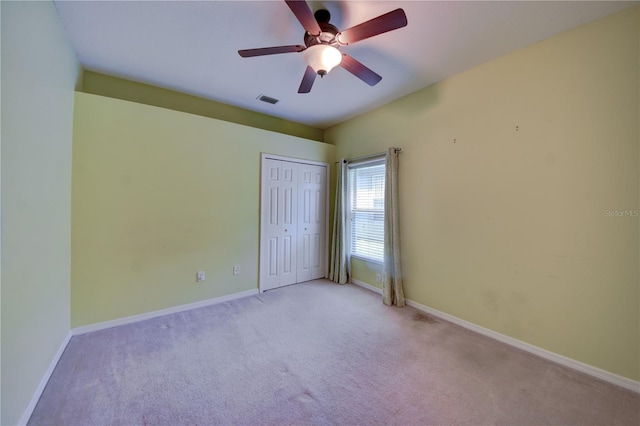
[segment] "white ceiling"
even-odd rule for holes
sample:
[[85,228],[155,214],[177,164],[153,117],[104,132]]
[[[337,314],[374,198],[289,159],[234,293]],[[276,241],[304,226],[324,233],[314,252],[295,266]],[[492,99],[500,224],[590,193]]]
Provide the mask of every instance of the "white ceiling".
[[[408,18],[408,26],[345,47],[341,49],[382,76],[382,81],[372,88],[342,68],[333,69],[324,79],[317,78],[310,94],[297,93],[306,66],[300,52],[242,59],[236,51],[243,49],[304,43],[302,27],[283,0],[247,1],[58,1],[54,3],[80,60],[85,69],[179,91],[321,128],[326,128],[492,59],[580,25],[638,4],[634,2],[599,1],[492,1],[308,1],[312,10],[324,8],[332,13],[331,23],[341,29],[345,29],[399,7],[403,8]],[[275,106],[255,99],[261,94],[280,99]]]

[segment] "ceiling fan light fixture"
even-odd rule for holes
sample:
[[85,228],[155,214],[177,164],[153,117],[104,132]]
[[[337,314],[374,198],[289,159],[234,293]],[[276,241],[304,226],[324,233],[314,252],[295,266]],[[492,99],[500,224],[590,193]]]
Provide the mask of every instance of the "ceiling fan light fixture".
[[338,49],[330,45],[324,44],[318,44],[308,47],[303,53],[304,60],[318,75],[323,76],[329,72],[342,61],[342,54]]
[[238,50],[239,55],[244,58],[249,57],[271,55],[285,53],[302,52],[307,66],[297,93],[309,93],[312,87],[317,75],[324,76],[338,65],[370,86],[378,84],[382,77],[349,55],[341,53],[338,48],[394,30],[398,29],[407,25],[407,20],[405,12],[399,8],[341,31],[337,27],[330,23],[330,13],[325,9],[317,10],[314,14],[305,0],[284,0],[304,29],[304,45],[290,45]]

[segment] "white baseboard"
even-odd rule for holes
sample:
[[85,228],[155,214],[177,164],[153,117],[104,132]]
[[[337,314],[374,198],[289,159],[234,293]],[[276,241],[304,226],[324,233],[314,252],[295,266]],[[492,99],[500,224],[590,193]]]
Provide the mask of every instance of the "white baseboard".
[[245,291],[202,301],[176,306],[160,310],[132,316],[121,318],[114,320],[78,327],[71,330],[72,335],[79,335],[87,333],[106,329],[122,325],[129,324],[154,318],[198,308],[204,307],[221,303],[238,299],[255,295],[259,293],[258,289],[253,289]]
[[350,281],[351,283],[359,286],[382,295],[382,289],[376,287],[369,284],[355,279],[351,279]]
[[43,376],[30,401],[19,421],[17,425],[26,425],[28,422],[44,390],[54,370],[72,337],[71,331],[69,331],[63,340],[58,350],[51,361],[48,368]]
[[[635,392],[640,394],[640,382],[632,380],[564,356],[541,348],[480,326],[413,301],[406,298],[406,304],[421,311],[486,336],[559,364]],[[350,281],[354,284],[375,292],[381,294],[382,290],[369,284],[353,279]]]

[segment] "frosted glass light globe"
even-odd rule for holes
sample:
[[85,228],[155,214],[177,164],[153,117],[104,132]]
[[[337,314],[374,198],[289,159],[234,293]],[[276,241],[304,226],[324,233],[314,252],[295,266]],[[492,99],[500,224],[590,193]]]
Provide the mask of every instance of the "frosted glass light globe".
[[338,49],[332,46],[324,44],[318,44],[309,47],[303,52],[303,56],[308,65],[320,76],[324,76],[336,66],[339,65],[342,59],[342,55]]

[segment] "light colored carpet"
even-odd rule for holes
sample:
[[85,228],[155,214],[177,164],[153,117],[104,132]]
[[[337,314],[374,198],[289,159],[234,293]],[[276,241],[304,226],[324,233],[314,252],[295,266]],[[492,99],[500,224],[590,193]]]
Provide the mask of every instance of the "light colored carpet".
[[597,380],[412,309],[384,306],[379,295],[352,285],[341,286],[320,280],[265,292],[257,296],[73,337],[53,374],[31,418],[29,425],[212,425],[217,424],[268,425],[372,425],[379,424],[412,425],[496,424],[511,425],[589,425],[640,424],[640,395]]

